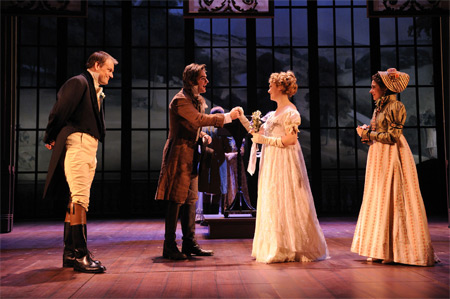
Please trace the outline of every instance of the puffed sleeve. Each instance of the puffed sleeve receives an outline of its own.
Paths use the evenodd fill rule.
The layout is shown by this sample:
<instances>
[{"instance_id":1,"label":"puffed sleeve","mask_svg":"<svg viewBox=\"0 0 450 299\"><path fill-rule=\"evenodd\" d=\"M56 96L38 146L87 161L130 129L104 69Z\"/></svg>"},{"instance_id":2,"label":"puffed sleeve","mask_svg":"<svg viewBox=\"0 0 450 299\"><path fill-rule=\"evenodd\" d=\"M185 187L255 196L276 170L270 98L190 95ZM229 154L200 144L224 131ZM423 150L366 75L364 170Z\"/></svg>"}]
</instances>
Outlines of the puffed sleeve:
<instances>
[{"instance_id":1,"label":"puffed sleeve","mask_svg":"<svg viewBox=\"0 0 450 299\"><path fill-rule=\"evenodd\" d=\"M301 123L301 118L299 113L297 112L299 111L290 111L286 114L288 114L285 119L284 123L285 131L288 133L293 134L297 134L299 131L298 127Z\"/></svg>"},{"instance_id":2,"label":"puffed sleeve","mask_svg":"<svg viewBox=\"0 0 450 299\"><path fill-rule=\"evenodd\" d=\"M375 141L388 144L395 144L399 139L402 134L404 124L406 120L406 110L402 102L397 101L386 107L385 115L387 124L387 132L367 131L363 132L362 138L367 138L372 141Z\"/></svg>"}]
</instances>

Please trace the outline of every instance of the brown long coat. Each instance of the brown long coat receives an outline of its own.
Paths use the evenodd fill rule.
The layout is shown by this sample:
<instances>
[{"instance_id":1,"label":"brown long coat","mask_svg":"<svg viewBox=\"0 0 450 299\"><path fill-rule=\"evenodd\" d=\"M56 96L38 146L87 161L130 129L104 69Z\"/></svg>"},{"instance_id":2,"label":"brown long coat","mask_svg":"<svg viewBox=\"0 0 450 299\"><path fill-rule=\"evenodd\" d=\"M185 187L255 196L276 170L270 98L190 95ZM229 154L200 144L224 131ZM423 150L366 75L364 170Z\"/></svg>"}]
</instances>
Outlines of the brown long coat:
<instances>
[{"instance_id":1,"label":"brown long coat","mask_svg":"<svg viewBox=\"0 0 450 299\"><path fill-rule=\"evenodd\" d=\"M183 89L174 96L169 106L169 135L164 148L161 170L159 178L158 186L155 197L156 200L171 200L179 203L183 203L190 197L197 198L196 192L188 192L191 184L196 185L197 181L197 175L193 173L194 161L194 153L197 148L197 143L201 127L206 126L211 126L222 127L224 123L224 114L215 114L211 115L205 114L201 99L193 99ZM196 189L198 186L192 186Z\"/></svg>"}]
</instances>

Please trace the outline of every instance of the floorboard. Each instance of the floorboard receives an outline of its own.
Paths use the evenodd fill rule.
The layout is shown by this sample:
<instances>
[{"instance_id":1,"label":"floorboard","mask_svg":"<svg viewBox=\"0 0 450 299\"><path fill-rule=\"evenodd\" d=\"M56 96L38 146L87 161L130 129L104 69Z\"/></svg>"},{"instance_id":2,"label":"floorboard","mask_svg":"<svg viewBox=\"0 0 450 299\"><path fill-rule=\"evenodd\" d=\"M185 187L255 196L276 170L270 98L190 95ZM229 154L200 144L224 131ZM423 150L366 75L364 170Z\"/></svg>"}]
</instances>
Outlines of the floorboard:
<instances>
[{"instance_id":1,"label":"floorboard","mask_svg":"<svg viewBox=\"0 0 450 299\"><path fill-rule=\"evenodd\" d=\"M421 267L396 264L367 263L365 257L349 252L356 220L351 218L325 218L320 220L329 248L331 258L321 262L265 264L258 263L251 257L252 239L208 239L208 227L196 226L199 245L207 249L214 249L215 255L211 257L194 257L186 261L170 261L162 257L164 223L163 219L103 220L93 220L88 222L88 243L90 251L108 268L105 274L88 274L76 272L69 268L62 268L62 245L63 224L56 222L28 222L16 223L11 233L0 235L1 252L0 259L0 298L7 298L449 298L449 229L446 219L431 219L429 225L434 248L441 261L433 267ZM177 240L181 239L181 228L177 232Z\"/></svg>"}]
</instances>

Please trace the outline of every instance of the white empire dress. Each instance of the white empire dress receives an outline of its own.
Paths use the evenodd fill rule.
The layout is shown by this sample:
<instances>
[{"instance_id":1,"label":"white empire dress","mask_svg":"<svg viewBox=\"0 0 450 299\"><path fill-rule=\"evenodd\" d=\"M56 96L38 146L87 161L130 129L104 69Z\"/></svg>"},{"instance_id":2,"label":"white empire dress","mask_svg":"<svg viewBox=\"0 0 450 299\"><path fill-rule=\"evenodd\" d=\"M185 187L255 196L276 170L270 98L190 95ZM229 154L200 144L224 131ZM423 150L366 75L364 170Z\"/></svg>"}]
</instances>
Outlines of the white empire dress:
<instances>
[{"instance_id":1,"label":"white empire dress","mask_svg":"<svg viewBox=\"0 0 450 299\"><path fill-rule=\"evenodd\" d=\"M302 152L298 141L293 145L282 148L268 145L262 145L258 185L258 195L256 225L253 242L252 256L259 262L268 263L297 261L304 262L321 260L329 258L327 245L322 231L318 221ZM279 137L284 136L286 131L297 132L300 124L300 116L298 110L289 107L278 116L273 112L268 113L264 118L264 135L270 137Z\"/></svg>"}]
</instances>

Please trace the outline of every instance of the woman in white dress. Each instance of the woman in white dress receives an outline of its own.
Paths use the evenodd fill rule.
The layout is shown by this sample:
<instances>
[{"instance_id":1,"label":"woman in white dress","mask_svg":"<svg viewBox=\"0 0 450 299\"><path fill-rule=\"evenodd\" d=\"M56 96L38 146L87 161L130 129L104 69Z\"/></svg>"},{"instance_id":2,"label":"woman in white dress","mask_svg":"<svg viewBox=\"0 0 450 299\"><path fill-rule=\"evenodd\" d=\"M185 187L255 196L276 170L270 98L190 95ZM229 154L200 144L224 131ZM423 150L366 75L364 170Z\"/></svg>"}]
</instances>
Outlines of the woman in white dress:
<instances>
[{"instance_id":1,"label":"woman in white dress","mask_svg":"<svg viewBox=\"0 0 450 299\"><path fill-rule=\"evenodd\" d=\"M298 128L300 124L300 116L294 104L288 99L297 92L297 81L293 72L272 73L269 80L269 92L271 100L277 103L277 111L270 112L262 119L266 122L258 133L252 132L254 143L262 144L260 166L258 182L258 199L256 223L253 245L252 255L258 262L269 263L298 261L303 262L320 260L328 258L328 251L326 242L318 221L301 148L297 138Z\"/></svg>"},{"instance_id":2,"label":"woman in white dress","mask_svg":"<svg viewBox=\"0 0 450 299\"><path fill-rule=\"evenodd\" d=\"M367 257L369 262L378 260L385 264L393 262L421 266L433 266L436 260L429 233L426 214L420 190L414 158L407 142L403 134L403 126L406 120L406 109L402 102L397 100L396 94L401 92L406 88L409 81L409 75L392 68L385 71L380 71L372 76L372 82L370 92L376 102L376 107L370 125L359 126L357 130L362 142L369 144L363 200L352 243L351 251Z\"/></svg>"}]
</instances>

